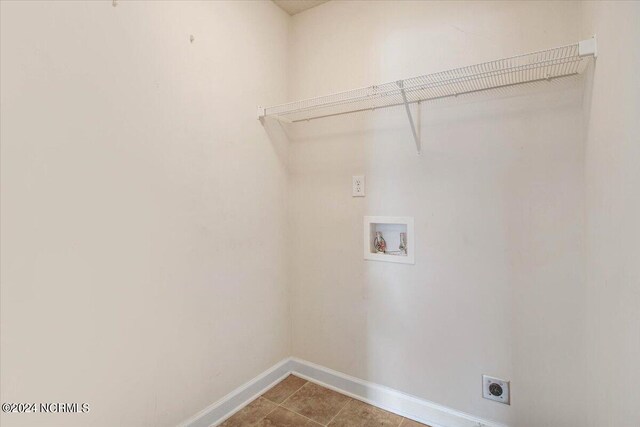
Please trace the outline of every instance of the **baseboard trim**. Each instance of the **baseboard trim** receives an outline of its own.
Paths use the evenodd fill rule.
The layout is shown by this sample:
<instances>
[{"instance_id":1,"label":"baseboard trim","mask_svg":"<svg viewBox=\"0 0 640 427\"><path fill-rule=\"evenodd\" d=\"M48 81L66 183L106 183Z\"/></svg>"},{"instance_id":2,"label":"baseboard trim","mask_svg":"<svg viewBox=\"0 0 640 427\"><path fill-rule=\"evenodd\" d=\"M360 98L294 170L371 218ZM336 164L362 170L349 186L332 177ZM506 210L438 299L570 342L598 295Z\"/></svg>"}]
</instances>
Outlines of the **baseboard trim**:
<instances>
[{"instance_id":1,"label":"baseboard trim","mask_svg":"<svg viewBox=\"0 0 640 427\"><path fill-rule=\"evenodd\" d=\"M291 358L287 358L279 362L275 365L225 396L216 402L205 408L201 411L178 425L178 427L206 427L217 426L290 374Z\"/></svg>"},{"instance_id":2,"label":"baseboard trim","mask_svg":"<svg viewBox=\"0 0 640 427\"><path fill-rule=\"evenodd\" d=\"M291 358L291 372L298 376L367 403L416 421L435 427L507 427L506 425L482 419L466 413L377 384L362 380L301 359Z\"/></svg>"},{"instance_id":3,"label":"baseboard trim","mask_svg":"<svg viewBox=\"0 0 640 427\"><path fill-rule=\"evenodd\" d=\"M507 427L506 425L487 420L377 384L362 380L298 358L289 358L283 360L255 378L179 425L179 427L210 427L218 425L291 373L328 388L402 416L435 427Z\"/></svg>"}]
</instances>

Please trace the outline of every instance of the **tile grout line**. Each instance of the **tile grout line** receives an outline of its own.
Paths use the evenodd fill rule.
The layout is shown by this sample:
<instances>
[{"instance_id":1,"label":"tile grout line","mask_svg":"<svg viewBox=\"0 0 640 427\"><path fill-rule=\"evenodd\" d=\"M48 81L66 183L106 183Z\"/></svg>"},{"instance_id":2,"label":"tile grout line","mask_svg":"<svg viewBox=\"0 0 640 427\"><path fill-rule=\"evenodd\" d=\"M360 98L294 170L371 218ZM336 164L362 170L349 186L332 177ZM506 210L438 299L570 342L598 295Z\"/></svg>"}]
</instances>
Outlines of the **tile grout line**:
<instances>
[{"instance_id":1,"label":"tile grout line","mask_svg":"<svg viewBox=\"0 0 640 427\"><path fill-rule=\"evenodd\" d=\"M291 412L304 418L310 421L315 424L320 425L318 426L323 426L323 424L321 424L316 421L297 412L282 406L280 407L286 411Z\"/></svg>"},{"instance_id":2,"label":"tile grout line","mask_svg":"<svg viewBox=\"0 0 640 427\"><path fill-rule=\"evenodd\" d=\"M276 403L278 406L282 406L286 401L299 391L306 385L310 382L305 380L305 383L293 392L286 398L280 403ZM294 412L296 411L291 411ZM275 403L274 401L273 403Z\"/></svg>"},{"instance_id":3,"label":"tile grout line","mask_svg":"<svg viewBox=\"0 0 640 427\"><path fill-rule=\"evenodd\" d=\"M322 424L320 424L309 418L303 415L277 404L276 403L276 407L258 421L258 423L266 418L277 409L282 409L288 412L290 412L300 416L314 423L315 424L322 426Z\"/></svg>"},{"instance_id":4,"label":"tile grout line","mask_svg":"<svg viewBox=\"0 0 640 427\"><path fill-rule=\"evenodd\" d=\"M287 408L284 408L282 405L275 402L261 395L258 399L262 398L271 403L275 404L276 406L270 411L257 421L259 422L262 421L277 409L280 408L287 410ZM286 398L280 403L283 403L296 393L309 382L305 380L305 383L300 387L293 392ZM275 386L270 389L266 391L268 391L274 388ZM276 386L280 384L279 382Z\"/></svg>"},{"instance_id":5,"label":"tile grout line","mask_svg":"<svg viewBox=\"0 0 640 427\"><path fill-rule=\"evenodd\" d=\"M285 402L299 391L310 382L305 380L305 383L300 387L296 390L277 406L287 411L291 412L304 418L310 421L315 424L322 426L323 425L319 423L312 419L308 417L284 406L283 405Z\"/></svg>"},{"instance_id":6,"label":"tile grout line","mask_svg":"<svg viewBox=\"0 0 640 427\"><path fill-rule=\"evenodd\" d=\"M348 400L345 404L331 419L327 424L327 426L331 424L331 422L333 422L344 408L350 404L353 400L352 398L348 398Z\"/></svg>"},{"instance_id":7,"label":"tile grout line","mask_svg":"<svg viewBox=\"0 0 640 427\"><path fill-rule=\"evenodd\" d=\"M282 405L304 387L311 382L307 380L302 386L295 391L284 400L278 406L284 409L300 416L316 424L321 426L325 426L331 423L344 408L354 399L348 397L348 401L345 404L329 421L326 425L318 422L306 416L284 406Z\"/></svg>"},{"instance_id":8,"label":"tile grout line","mask_svg":"<svg viewBox=\"0 0 640 427\"><path fill-rule=\"evenodd\" d=\"M293 392L279 404L272 401L266 398L265 399L273 403L277 406L260 420L261 421L277 409L280 408L286 411L293 413L302 417L314 423L315 424L321 425L314 420L307 417L301 414L300 414L293 410L285 407L283 405L287 400L299 391L307 384L310 382L305 380L305 383Z\"/></svg>"},{"instance_id":9,"label":"tile grout line","mask_svg":"<svg viewBox=\"0 0 640 427\"><path fill-rule=\"evenodd\" d=\"M262 421L268 416L272 413L277 409L279 408L279 405L275 404L277 405L270 411L257 421L259 422L255 424L257 424ZM275 403L271 401L270 400L263 397L263 399L264 399L272 403Z\"/></svg>"}]
</instances>

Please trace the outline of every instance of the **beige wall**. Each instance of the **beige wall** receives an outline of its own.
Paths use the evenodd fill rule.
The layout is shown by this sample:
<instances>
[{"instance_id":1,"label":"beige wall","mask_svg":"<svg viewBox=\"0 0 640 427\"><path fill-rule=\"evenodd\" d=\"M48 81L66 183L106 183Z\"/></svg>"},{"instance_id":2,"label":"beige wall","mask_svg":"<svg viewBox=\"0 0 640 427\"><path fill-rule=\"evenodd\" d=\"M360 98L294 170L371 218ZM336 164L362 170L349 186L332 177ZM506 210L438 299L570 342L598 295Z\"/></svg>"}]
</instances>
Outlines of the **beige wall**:
<instances>
[{"instance_id":1,"label":"beige wall","mask_svg":"<svg viewBox=\"0 0 640 427\"><path fill-rule=\"evenodd\" d=\"M560 2L331 2L290 18L270 2L119 2L1 2L1 344L1 401L90 402L89 415L1 415L2 425L129 426L175 425L290 354L463 411L516 426L634 426L640 423L638 409L640 272L638 173L638 54L638 4ZM285 128L292 145L285 144L283 128L269 121L264 130L255 119L255 107L456 67L576 41L597 32L600 52L596 69L585 78L492 96L476 96L422 106L423 156L416 155L404 112L396 110L323 120ZM363 215L414 215L417 237L415 266L367 262L361 258ZM482 372L513 380L513 403L509 408L480 398ZM367 198L351 198L351 175L366 174Z\"/></svg>"},{"instance_id":2,"label":"beige wall","mask_svg":"<svg viewBox=\"0 0 640 427\"><path fill-rule=\"evenodd\" d=\"M640 156L640 79L637 74L640 67L640 2L603 3L589 2L584 5L583 34L597 33L599 54L594 72L588 82L585 103L587 136L586 153L588 265L588 295L589 405L589 426L634 427L640 425L640 307L640 170L638 163Z\"/></svg>"},{"instance_id":3,"label":"beige wall","mask_svg":"<svg viewBox=\"0 0 640 427\"><path fill-rule=\"evenodd\" d=\"M585 182L581 82L572 80L536 90L509 92L503 96L473 97L422 106L423 154L417 157L403 109L296 124L291 130L291 199L293 355L482 417L519 426L582 426L585 422ZM291 100L422 74L578 41L580 37L580 4L562 2L441 2L344 2L330 2L293 17L290 64ZM362 253L362 220L364 215L415 216L416 266L364 261ZM513 403L510 407L482 399L480 381L483 372L513 380ZM366 199L351 198L351 175L366 174Z\"/></svg>"},{"instance_id":4,"label":"beige wall","mask_svg":"<svg viewBox=\"0 0 640 427\"><path fill-rule=\"evenodd\" d=\"M1 2L2 204L2 342L2 402L89 402L92 409L88 415L2 415L1 426L171 426L190 416L290 354L284 241L287 174L282 162L255 117L256 102L275 103L285 101L288 16L270 2L150 2L122 1L115 9L109 1Z\"/></svg>"}]
</instances>

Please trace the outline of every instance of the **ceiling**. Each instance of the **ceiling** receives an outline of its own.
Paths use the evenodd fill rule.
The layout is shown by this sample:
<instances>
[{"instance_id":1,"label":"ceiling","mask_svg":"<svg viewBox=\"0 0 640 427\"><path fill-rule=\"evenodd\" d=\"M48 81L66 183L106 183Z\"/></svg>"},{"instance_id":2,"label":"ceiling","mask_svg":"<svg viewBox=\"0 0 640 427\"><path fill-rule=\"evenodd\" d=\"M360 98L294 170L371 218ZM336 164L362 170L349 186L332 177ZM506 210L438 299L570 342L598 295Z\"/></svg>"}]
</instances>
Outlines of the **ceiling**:
<instances>
[{"instance_id":1,"label":"ceiling","mask_svg":"<svg viewBox=\"0 0 640 427\"><path fill-rule=\"evenodd\" d=\"M315 7L330 0L273 0L278 6L284 10L290 15L294 15L306 10Z\"/></svg>"}]
</instances>

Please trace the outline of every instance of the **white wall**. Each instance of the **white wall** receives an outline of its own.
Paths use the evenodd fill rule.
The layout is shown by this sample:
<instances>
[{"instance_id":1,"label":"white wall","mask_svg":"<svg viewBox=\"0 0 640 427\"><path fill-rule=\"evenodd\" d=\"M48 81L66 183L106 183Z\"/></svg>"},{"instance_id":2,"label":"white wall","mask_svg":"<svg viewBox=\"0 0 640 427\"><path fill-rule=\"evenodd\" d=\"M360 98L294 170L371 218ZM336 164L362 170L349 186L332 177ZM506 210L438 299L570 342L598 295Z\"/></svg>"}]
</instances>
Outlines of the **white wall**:
<instances>
[{"instance_id":1,"label":"white wall","mask_svg":"<svg viewBox=\"0 0 640 427\"><path fill-rule=\"evenodd\" d=\"M589 2L584 5L583 34L597 33L599 55L592 79L588 81L585 108L587 115L586 178L587 187L588 297L589 404L589 426L637 427L640 423L640 277L640 171L637 164L640 157L640 79L637 74L640 67L640 2L599 3Z\"/></svg>"},{"instance_id":2,"label":"white wall","mask_svg":"<svg viewBox=\"0 0 640 427\"><path fill-rule=\"evenodd\" d=\"M423 106L423 156L417 156L403 109L305 123L292 126L290 215L293 342L293 355L472 414L518 426L580 426L585 424L585 181L581 82L572 80L552 86L489 97L473 97ZM580 40L580 4L569 2L367 2L330 2L293 17L290 64L291 100L417 75L574 42ZM363 215L415 216L416 266L364 261L361 251ZM505 406L481 398L480 377L485 373L513 380L513 405ZM366 174L367 198L351 198L351 175Z\"/></svg>"},{"instance_id":3,"label":"white wall","mask_svg":"<svg viewBox=\"0 0 640 427\"><path fill-rule=\"evenodd\" d=\"M275 103L285 101L288 16L271 2L122 2L114 9L110 1L60 2L1 2L2 313L2 402L89 402L92 412L84 415L2 415L2 426L171 426L190 416L290 354L284 239L287 173L282 162L254 115L256 102Z\"/></svg>"}]
</instances>

